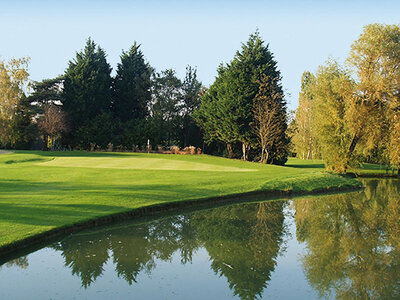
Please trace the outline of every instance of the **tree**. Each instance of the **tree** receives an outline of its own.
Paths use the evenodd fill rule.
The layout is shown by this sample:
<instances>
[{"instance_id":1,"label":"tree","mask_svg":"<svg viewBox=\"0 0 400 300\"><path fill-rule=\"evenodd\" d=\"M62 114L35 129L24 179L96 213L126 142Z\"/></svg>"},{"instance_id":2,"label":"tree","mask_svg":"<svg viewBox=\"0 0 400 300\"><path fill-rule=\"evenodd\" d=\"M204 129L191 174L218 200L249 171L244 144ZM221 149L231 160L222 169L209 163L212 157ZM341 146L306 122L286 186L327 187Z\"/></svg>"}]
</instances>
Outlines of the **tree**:
<instances>
[{"instance_id":1,"label":"tree","mask_svg":"<svg viewBox=\"0 0 400 300\"><path fill-rule=\"evenodd\" d=\"M398 128L400 104L399 96L400 92L400 71L399 67L400 61L400 27L395 25L371 24L364 27L364 31L357 40L353 43L348 61L355 71L357 78L356 94L348 113L352 115L350 124L353 135L353 140L349 149L349 153L353 152L358 142L362 143L364 151L370 152L380 148L384 156L380 158L381 162L391 163L391 161L396 165L398 161L397 141L400 137L397 128Z\"/></svg>"},{"instance_id":2,"label":"tree","mask_svg":"<svg viewBox=\"0 0 400 300\"><path fill-rule=\"evenodd\" d=\"M182 90L181 92L182 82L175 76L175 71L171 69L167 69L167 70L154 74L153 80L152 93L153 97L151 107L151 114L153 126L153 139L156 144L162 144L164 143L169 146L173 140L175 143L175 134L178 128L180 107L182 99Z\"/></svg>"},{"instance_id":3,"label":"tree","mask_svg":"<svg viewBox=\"0 0 400 300\"><path fill-rule=\"evenodd\" d=\"M12 59L7 62L0 61L0 143L3 147L20 148L26 148L36 135L34 123L32 125L32 113L29 107L25 94L29 86L29 75L28 70L29 58L21 58L17 59Z\"/></svg>"},{"instance_id":4,"label":"tree","mask_svg":"<svg viewBox=\"0 0 400 300\"><path fill-rule=\"evenodd\" d=\"M43 115L39 120L38 124L40 129L45 133L45 136L49 136L51 140L51 149L54 150L55 143L57 139L62 133L67 131L67 123L66 119L65 114L62 109L54 104L46 104L43 109L44 109Z\"/></svg>"},{"instance_id":5,"label":"tree","mask_svg":"<svg viewBox=\"0 0 400 300\"><path fill-rule=\"evenodd\" d=\"M354 88L354 83L351 79L347 71L340 67L337 62L330 60L324 66L320 66L315 77L315 84L313 85L314 105L314 119L312 122L316 124L318 140L327 169L342 173L345 173L349 166L355 164L354 159L351 155L348 150L352 142L352 135L349 125L347 112L349 104L351 101Z\"/></svg>"},{"instance_id":6,"label":"tree","mask_svg":"<svg viewBox=\"0 0 400 300\"><path fill-rule=\"evenodd\" d=\"M32 87L33 93L26 99L31 103L32 108L35 112L40 114L44 112L44 106L52 104L60 105L62 101L62 92L64 80L64 76L57 76L59 77L49 79L45 79L39 82L33 82Z\"/></svg>"},{"instance_id":7,"label":"tree","mask_svg":"<svg viewBox=\"0 0 400 300\"><path fill-rule=\"evenodd\" d=\"M318 143L318 137L316 131L316 127L313 121L313 112L314 114L313 105L314 105L313 100L314 96L312 92L313 88L313 84L315 84L315 76L309 72L304 72L301 81L301 91L299 95L299 105L297 109L295 118L296 124L296 129L293 137L293 141L297 155L297 157L304 159L313 159L320 156L320 153Z\"/></svg>"},{"instance_id":8,"label":"tree","mask_svg":"<svg viewBox=\"0 0 400 300\"><path fill-rule=\"evenodd\" d=\"M233 157L233 153L232 144L236 142L237 140L236 136L237 128L234 117L235 115L229 112L229 108L234 108L225 102L226 90L229 80L227 79L228 75L225 73L229 71L227 66L220 65L217 71L218 75L215 81L201 98L201 105L194 113L194 118L199 127L203 130L205 142L209 144L213 141L219 141L226 144L229 159Z\"/></svg>"},{"instance_id":9,"label":"tree","mask_svg":"<svg viewBox=\"0 0 400 300\"><path fill-rule=\"evenodd\" d=\"M70 62L65 74L65 79L62 98L62 102L64 110L67 114L72 127L70 141L72 145L77 145L88 149L90 143L100 144L97 138L103 136L99 134L95 137L87 136L88 132L96 131L93 124L100 124L100 119L104 121L112 118L104 118L104 114L110 114L111 102L111 66L106 62L106 53L89 38L83 51L76 54L76 58ZM105 127L112 124L101 124Z\"/></svg>"},{"instance_id":10,"label":"tree","mask_svg":"<svg viewBox=\"0 0 400 300\"><path fill-rule=\"evenodd\" d=\"M151 100L151 94L150 90L151 86L151 68L148 63L145 62L144 57L139 45L135 42L128 52L123 52L120 57L121 61L117 66L116 76L113 81L113 110L116 116L122 123L133 119L144 119L148 114L148 106Z\"/></svg>"},{"instance_id":11,"label":"tree","mask_svg":"<svg viewBox=\"0 0 400 300\"><path fill-rule=\"evenodd\" d=\"M305 274L311 286L318 292L321 298L329 298L333 290L336 294L336 298L345 299L398 299L400 295L399 287L400 273L399 257L400 253L400 225L398 221L400 216L400 187L398 182L389 180L367 180L362 182L366 189L357 193L349 193L325 196L321 199L299 199L293 202L296 211L295 216L298 240L306 244L306 251L301 258Z\"/></svg>"},{"instance_id":12,"label":"tree","mask_svg":"<svg viewBox=\"0 0 400 300\"><path fill-rule=\"evenodd\" d=\"M193 112L200 107L200 94L202 90L202 84L197 78L197 69L187 65L185 78L182 83L182 98L181 113L182 131L181 144L183 147L188 146L202 146L202 136L199 128L193 118Z\"/></svg>"},{"instance_id":13,"label":"tree","mask_svg":"<svg viewBox=\"0 0 400 300\"><path fill-rule=\"evenodd\" d=\"M254 134L251 129L251 124L253 121L253 105L254 99L259 90L259 84L262 74L276 79L274 86L275 92L283 97L282 88L280 84L280 73L277 69L277 64L267 45L265 46L258 32L250 35L249 39L236 54L233 60L228 65L221 65L218 69L218 75L215 81L202 99L202 103L200 108L196 114L196 118L199 125L205 133L206 141L210 142L214 140L220 141L227 144L229 156L232 154L232 144L237 143L241 143L242 147L242 158L247 161L251 144L254 139Z\"/></svg>"},{"instance_id":14,"label":"tree","mask_svg":"<svg viewBox=\"0 0 400 300\"><path fill-rule=\"evenodd\" d=\"M283 156L286 158L288 149L288 141L286 135L287 124L286 121L286 107L281 94L276 88L276 79L263 75L260 81L259 91L254 100L253 107L254 121L252 125L254 132L258 138L261 148L261 155L260 162L267 163L271 163L279 159L277 153L286 152Z\"/></svg>"}]
</instances>

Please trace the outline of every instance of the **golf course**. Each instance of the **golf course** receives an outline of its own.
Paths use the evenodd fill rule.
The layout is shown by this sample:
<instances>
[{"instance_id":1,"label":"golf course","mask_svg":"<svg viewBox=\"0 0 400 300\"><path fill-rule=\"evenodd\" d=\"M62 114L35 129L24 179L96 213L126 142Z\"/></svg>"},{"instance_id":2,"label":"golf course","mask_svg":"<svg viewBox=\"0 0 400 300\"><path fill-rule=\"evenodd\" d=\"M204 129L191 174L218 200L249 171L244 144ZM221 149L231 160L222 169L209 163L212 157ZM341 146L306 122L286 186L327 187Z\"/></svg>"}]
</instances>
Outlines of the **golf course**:
<instances>
[{"instance_id":1,"label":"golf course","mask_svg":"<svg viewBox=\"0 0 400 300\"><path fill-rule=\"evenodd\" d=\"M75 151L71 152L16 151L0 154L0 248L53 229L80 223L113 214L125 212L141 207L178 201L196 200L258 191L271 192L308 192L356 187L360 184L354 179L331 174L324 171L321 161L303 161L291 158L284 167L203 155L176 155L133 153L96 153Z\"/></svg>"}]
</instances>

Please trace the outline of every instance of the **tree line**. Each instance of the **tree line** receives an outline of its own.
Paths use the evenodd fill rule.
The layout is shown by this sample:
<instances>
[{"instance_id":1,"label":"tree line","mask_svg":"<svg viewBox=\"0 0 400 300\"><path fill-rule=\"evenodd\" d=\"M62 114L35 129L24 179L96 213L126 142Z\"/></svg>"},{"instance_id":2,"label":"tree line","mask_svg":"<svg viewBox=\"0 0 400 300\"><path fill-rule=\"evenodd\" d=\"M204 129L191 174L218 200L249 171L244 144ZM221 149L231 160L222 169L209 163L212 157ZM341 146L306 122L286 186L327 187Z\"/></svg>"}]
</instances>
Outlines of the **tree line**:
<instances>
[{"instance_id":1,"label":"tree line","mask_svg":"<svg viewBox=\"0 0 400 300\"><path fill-rule=\"evenodd\" d=\"M179 79L173 69L157 72L145 59L139 45L135 43L128 51L123 51L113 77L103 49L88 39L85 47L69 64L64 74L59 77L30 84L27 69L29 59L25 58L0 61L0 147L27 148L38 135L50 136L51 141L58 140L61 145L76 149L110 149L110 144L133 150L145 149L150 138L152 146L202 147L208 153L266 163L285 164L289 153L303 159L323 158L328 170L344 173L364 162L378 163L399 171L400 162L400 26L373 24L365 27L363 32L353 44L344 67L331 58L314 73L306 72L302 75L298 106L294 119L289 121L279 70L273 54L257 32L253 33L236 53L231 61L218 67L215 81L206 89L197 78L197 69L188 66L184 80Z\"/></svg>"},{"instance_id":2,"label":"tree line","mask_svg":"<svg viewBox=\"0 0 400 300\"><path fill-rule=\"evenodd\" d=\"M256 31L236 54L230 63L219 65L216 81L207 89L197 78L197 69L188 65L184 80L179 79L172 68L158 72L146 61L139 45L135 42L128 51L123 51L114 76L110 75L113 70L107 61L105 51L89 38L84 49L76 54L75 58L70 61L64 74L56 78L30 83L27 68L29 59L11 60L8 64L1 61L0 94L0 122L7 125L0 128L0 146L10 148L28 148L39 134L52 143L45 145L54 149L54 141L65 147L90 150L109 149L111 145L130 150L144 150L149 140L153 146L206 147L209 153L264 162L281 164L286 163L288 148L286 105L281 84L281 76L272 53Z\"/></svg>"},{"instance_id":3,"label":"tree line","mask_svg":"<svg viewBox=\"0 0 400 300\"><path fill-rule=\"evenodd\" d=\"M345 65L341 66L337 61L330 59L314 73L305 72L302 77L298 106L295 119L291 126L293 149L297 156L304 159L322 158L329 170L344 173L353 168L357 167L363 162L378 163L394 170L400 168L400 27L395 25L371 24L364 27L364 31L351 46L350 53Z\"/></svg>"},{"instance_id":4,"label":"tree line","mask_svg":"<svg viewBox=\"0 0 400 300\"><path fill-rule=\"evenodd\" d=\"M192 113L200 103L199 96L203 86L197 78L197 69L187 66L185 79L181 80L171 68L157 73L146 61L137 42L127 51L122 52L115 76L111 76L111 67L107 61L105 51L89 38L84 49L70 62L64 74L56 78L29 83L27 67L29 59L10 60L9 64L1 62L0 66L2 74L0 78L0 123L2 121L0 145L9 148L28 148L40 133L61 145L81 149L107 149L110 143L129 149L139 149L145 147L149 138L153 145L165 146L176 145L183 147L189 145L202 146L202 137L200 130L191 118ZM26 96L29 87L31 91L30 95Z\"/></svg>"}]
</instances>

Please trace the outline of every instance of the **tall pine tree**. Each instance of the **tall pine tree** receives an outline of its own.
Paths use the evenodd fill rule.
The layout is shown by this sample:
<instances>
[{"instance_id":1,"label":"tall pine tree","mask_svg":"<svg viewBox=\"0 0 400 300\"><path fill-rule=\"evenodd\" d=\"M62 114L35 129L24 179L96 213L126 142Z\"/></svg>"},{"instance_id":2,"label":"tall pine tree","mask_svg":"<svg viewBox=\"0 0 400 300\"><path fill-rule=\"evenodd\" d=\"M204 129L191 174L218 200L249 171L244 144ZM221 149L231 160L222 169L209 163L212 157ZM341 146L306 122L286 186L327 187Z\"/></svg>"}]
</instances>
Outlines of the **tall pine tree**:
<instances>
[{"instance_id":1,"label":"tall pine tree","mask_svg":"<svg viewBox=\"0 0 400 300\"><path fill-rule=\"evenodd\" d=\"M135 42L128 52L123 52L120 58L121 62L117 66L117 71L113 83L113 109L117 118L124 122L134 119L144 119L148 114L148 106L151 99L151 94L150 90L151 86L151 68L148 63L145 62L144 57L139 45Z\"/></svg>"},{"instance_id":2,"label":"tall pine tree","mask_svg":"<svg viewBox=\"0 0 400 300\"><path fill-rule=\"evenodd\" d=\"M69 65L65 73L65 77L62 101L64 109L67 114L72 127L70 139L70 145L88 148L91 143L94 143L104 147L112 138L112 131L110 131L112 123L106 124L103 122L110 122L111 118L109 117L111 105L111 68L106 59L106 55L103 49L96 45L94 41L89 38L83 51L77 53L75 59L69 62ZM97 128L100 123L102 126Z\"/></svg>"}]
</instances>

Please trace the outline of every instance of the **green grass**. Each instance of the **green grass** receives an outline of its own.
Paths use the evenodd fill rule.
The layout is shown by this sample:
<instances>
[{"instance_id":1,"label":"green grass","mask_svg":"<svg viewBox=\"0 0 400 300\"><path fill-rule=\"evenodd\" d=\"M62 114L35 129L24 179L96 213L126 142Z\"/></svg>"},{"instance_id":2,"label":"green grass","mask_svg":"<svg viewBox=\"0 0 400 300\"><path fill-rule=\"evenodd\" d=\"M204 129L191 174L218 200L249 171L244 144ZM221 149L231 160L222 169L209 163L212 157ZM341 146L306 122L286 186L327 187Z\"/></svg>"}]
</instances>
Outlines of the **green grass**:
<instances>
[{"instance_id":1,"label":"green grass","mask_svg":"<svg viewBox=\"0 0 400 300\"><path fill-rule=\"evenodd\" d=\"M358 184L355 180L330 174L323 171L319 162L304 162L292 159L288 163L289 167L284 167L232 160L204 155L199 156L126 153L49 152L17 151L16 153L0 154L0 247L48 230L105 215L129 210L148 205L193 199L198 199L261 190L278 190L311 191L325 188L354 186Z\"/></svg>"},{"instance_id":2,"label":"green grass","mask_svg":"<svg viewBox=\"0 0 400 300\"><path fill-rule=\"evenodd\" d=\"M351 171L359 175L364 175L368 176L377 175L377 176L384 175L392 175L392 170L386 170L385 165L371 164L365 163L359 168ZM323 160L304 160L293 158L289 158L289 159L286 165L287 167L302 168L310 168L316 170L322 170L325 168Z\"/></svg>"}]
</instances>

